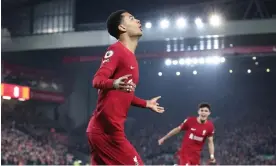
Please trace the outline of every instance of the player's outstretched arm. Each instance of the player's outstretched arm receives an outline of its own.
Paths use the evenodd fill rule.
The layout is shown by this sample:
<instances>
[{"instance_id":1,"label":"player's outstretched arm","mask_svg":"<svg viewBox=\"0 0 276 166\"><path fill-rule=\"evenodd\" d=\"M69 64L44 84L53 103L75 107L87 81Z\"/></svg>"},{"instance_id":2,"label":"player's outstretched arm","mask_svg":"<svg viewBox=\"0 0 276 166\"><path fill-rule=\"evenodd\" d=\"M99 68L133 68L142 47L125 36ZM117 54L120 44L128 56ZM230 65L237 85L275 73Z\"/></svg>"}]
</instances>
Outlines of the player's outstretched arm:
<instances>
[{"instance_id":1,"label":"player's outstretched arm","mask_svg":"<svg viewBox=\"0 0 276 166\"><path fill-rule=\"evenodd\" d=\"M181 131L181 127L179 126L173 129L163 137L162 138L158 140L158 144L161 145L165 142L164 141L177 134Z\"/></svg>"},{"instance_id":2,"label":"player's outstretched arm","mask_svg":"<svg viewBox=\"0 0 276 166\"><path fill-rule=\"evenodd\" d=\"M137 97L135 95L134 97L131 104L134 106L140 107L143 108L148 108L155 112L159 113L163 113L165 111L164 108L164 107L159 106L159 102L158 104L157 102L159 98L160 100L161 96L155 97L149 100L145 100Z\"/></svg>"}]
</instances>

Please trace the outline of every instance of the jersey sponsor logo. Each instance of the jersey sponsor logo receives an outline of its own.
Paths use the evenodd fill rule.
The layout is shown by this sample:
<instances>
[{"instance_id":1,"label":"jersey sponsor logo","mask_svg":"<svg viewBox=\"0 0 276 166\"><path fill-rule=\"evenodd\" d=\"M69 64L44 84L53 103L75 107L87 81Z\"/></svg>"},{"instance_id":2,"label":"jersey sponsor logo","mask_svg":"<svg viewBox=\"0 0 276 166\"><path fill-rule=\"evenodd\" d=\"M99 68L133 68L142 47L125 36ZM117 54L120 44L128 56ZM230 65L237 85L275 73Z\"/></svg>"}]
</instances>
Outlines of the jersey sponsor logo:
<instances>
[{"instance_id":1,"label":"jersey sponsor logo","mask_svg":"<svg viewBox=\"0 0 276 166\"><path fill-rule=\"evenodd\" d=\"M195 128L191 128L192 132L193 131L197 130Z\"/></svg>"},{"instance_id":2,"label":"jersey sponsor logo","mask_svg":"<svg viewBox=\"0 0 276 166\"><path fill-rule=\"evenodd\" d=\"M130 69L132 70L136 67L131 66L130 65Z\"/></svg>"},{"instance_id":3,"label":"jersey sponsor logo","mask_svg":"<svg viewBox=\"0 0 276 166\"><path fill-rule=\"evenodd\" d=\"M192 132L189 136L189 139L197 141L202 142L204 138L203 137L195 136Z\"/></svg>"}]
</instances>

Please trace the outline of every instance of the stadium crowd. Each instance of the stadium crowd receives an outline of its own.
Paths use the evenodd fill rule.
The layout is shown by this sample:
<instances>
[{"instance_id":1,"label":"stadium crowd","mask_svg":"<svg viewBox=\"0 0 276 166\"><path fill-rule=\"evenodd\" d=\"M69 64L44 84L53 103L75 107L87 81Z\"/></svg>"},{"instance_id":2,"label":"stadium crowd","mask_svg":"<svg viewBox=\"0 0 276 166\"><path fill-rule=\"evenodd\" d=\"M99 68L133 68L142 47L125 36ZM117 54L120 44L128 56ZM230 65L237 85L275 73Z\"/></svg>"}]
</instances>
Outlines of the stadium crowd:
<instances>
[{"instance_id":1,"label":"stadium crowd","mask_svg":"<svg viewBox=\"0 0 276 166\"><path fill-rule=\"evenodd\" d=\"M37 122L42 118L32 114L31 110L22 109L25 107L20 107L19 106L20 110L13 108L6 104L2 104L2 117L1 140L1 163L5 165L63 165L67 164L71 165L73 162L74 156L68 152L67 147L62 144L57 134L55 134L53 130L48 130L48 127L42 125L41 127Z\"/></svg>"},{"instance_id":2,"label":"stadium crowd","mask_svg":"<svg viewBox=\"0 0 276 166\"><path fill-rule=\"evenodd\" d=\"M235 116L217 117L213 119L216 127L215 144L217 164L237 165L235 164L254 165L276 165L276 125L274 122L276 118L276 113L268 110L263 111L258 110L246 112L241 116L237 117ZM6 120L2 121L1 159L3 164L60 164L72 164L74 156L69 153L68 150L61 141L66 141L66 139L56 139L53 135L53 131L40 127L35 127L31 123L20 125L9 115L9 119L6 115ZM160 146L157 143L158 138L174 127L175 124L164 123L148 125L145 122L145 127L141 129L141 124L134 125L130 129L126 131L129 138L143 159L146 164L173 164L177 163L177 150L180 146L183 134L181 134L167 141L164 145ZM208 160L208 151L205 147L202 157L202 164L206 164ZM34 130L34 133L39 133L40 137L35 137L24 129ZM9 109L2 105L3 110ZM8 110L5 114L12 112ZM16 114L21 116L22 120L22 114Z\"/></svg>"}]
</instances>

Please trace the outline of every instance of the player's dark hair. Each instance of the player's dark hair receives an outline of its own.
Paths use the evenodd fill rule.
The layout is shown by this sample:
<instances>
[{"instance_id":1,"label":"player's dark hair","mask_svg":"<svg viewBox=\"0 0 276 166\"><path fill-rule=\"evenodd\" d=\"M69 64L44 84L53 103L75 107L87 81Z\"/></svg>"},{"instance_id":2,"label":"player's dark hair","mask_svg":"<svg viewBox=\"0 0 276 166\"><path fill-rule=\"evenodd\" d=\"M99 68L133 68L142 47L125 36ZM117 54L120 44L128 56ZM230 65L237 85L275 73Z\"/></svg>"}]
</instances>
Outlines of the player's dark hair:
<instances>
[{"instance_id":1,"label":"player's dark hair","mask_svg":"<svg viewBox=\"0 0 276 166\"><path fill-rule=\"evenodd\" d=\"M119 24L120 25L123 18L122 14L128 11L124 10L119 10L114 12L108 17L107 22L107 29L110 35L116 38L117 39L118 39L120 34L120 30L118 28Z\"/></svg>"},{"instance_id":2,"label":"player's dark hair","mask_svg":"<svg viewBox=\"0 0 276 166\"><path fill-rule=\"evenodd\" d=\"M205 107L209 109L210 111L211 109L211 108L210 104L206 103L200 103L198 107L199 108L205 108Z\"/></svg>"}]
</instances>

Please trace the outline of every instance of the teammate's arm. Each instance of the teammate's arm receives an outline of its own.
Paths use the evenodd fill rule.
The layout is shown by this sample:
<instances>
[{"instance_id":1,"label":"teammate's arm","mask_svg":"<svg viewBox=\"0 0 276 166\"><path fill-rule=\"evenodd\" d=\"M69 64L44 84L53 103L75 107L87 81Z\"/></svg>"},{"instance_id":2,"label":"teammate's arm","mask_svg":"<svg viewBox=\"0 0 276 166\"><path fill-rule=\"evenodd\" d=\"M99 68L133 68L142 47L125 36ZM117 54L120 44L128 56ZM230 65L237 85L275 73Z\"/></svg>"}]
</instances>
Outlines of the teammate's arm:
<instances>
[{"instance_id":1,"label":"teammate's arm","mask_svg":"<svg viewBox=\"0 0 276 166\"><path fill-rule=\"evenodd\" d=\"M207 139L208 139L208 146L210 157L210 161L211 163L215 163L216 162L214 154L215 149L214 145L214 141L213 137L214 133L214 128L211 133L209 135Z\"/></svg>"},{"instance_id":2,"label":"teammate's arm","mask_svg":"<svg viewBox=\"0 0 276 166\"><path fill-rule=\"evenodd\" d=\"M214 159L214 152L215 150L214 145L213 136L209 136L211 137L208 137L208 147L210 155L211 160L213 157Z\"/></svg>"},{"instance_id":3,"label":"teammate's arm","mask_svg":"<svg viewBox=\"0 0 276 166\"><path fill-rule=\"evenodd\" d=\"M189 118L185 119L183 123L179 126L173 129L163 137L162 138L158 140L159 145L163 144L164 141L173 136L177 134L182 130L186 130L188 127L188 122L187 124L188 119Z\"/></svg>"},{"instance_id":4,"label":"teammate's arm","mask_svg":"<svg viewBox=\"0 0 276 166\"><path fill-rule=\"evenodd\" d=\"M164 141L177 134L181 131L181 127L179 126L173 129L165 135L165 136L158 140L158 144L161 145L165 142Z\"/></svg>"}]
</instances>

